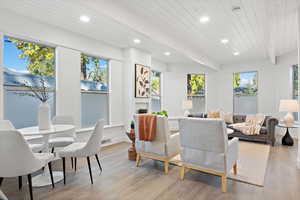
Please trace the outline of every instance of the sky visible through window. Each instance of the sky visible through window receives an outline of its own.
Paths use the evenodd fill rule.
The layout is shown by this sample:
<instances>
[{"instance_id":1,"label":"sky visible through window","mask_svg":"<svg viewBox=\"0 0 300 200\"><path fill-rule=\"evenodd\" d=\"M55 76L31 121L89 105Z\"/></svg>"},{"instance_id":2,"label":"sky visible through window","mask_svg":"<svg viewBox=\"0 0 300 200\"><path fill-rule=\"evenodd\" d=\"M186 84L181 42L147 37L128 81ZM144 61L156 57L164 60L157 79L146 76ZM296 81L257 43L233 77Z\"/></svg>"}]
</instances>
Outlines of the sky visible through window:
<instances>
[{"instance_id":1,"label":"sky visible through window","mask_svg":"<svg viewBox=\"0 0 300 200\"><path fill-rule=\"evenodd\" d=\"M253 85L254 83L255 78L256 80L256 72L248 72L246 73L240 73L240 77L241 79L240 83L240 87L247 87L247 85Z\"/></svg>"},{"instance_id":2,"label":"sky visible through window","mask_svg":"<svg viewBox=\"0 0 300 200\"><path fill-rule=\"evenodd\" d=\"M7 37L4 37L4 66L14 71L25 72L29 73L26 67L29 63L28 60L24 59L20 59L19 56L22 52L21 50L18 50L16 46L11 42L9 40Z\"/></svg>"}]
</instances>

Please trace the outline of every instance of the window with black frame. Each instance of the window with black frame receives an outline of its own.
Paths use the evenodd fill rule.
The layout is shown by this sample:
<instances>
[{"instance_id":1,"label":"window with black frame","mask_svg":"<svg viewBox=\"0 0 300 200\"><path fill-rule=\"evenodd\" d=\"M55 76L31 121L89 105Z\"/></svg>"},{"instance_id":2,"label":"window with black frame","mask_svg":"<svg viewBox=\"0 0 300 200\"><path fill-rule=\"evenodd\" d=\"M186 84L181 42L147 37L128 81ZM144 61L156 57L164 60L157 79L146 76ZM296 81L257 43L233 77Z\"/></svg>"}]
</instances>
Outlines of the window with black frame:
<instances>
[{"instance_id":1,"label":"window with black frame","mask_svg":"<svg viewBox=\"0 0 300 200\"><path fill-rule=\"evenodd\" d=\"M258 73L254 71L255 72L244 72L234 73L233 76L233 112L239 114L256 114L257 112L257 104L258 82Z\"/></svg>"},{"instance_id":2,"label":"window with black frame","mask_svg":"<svg viewBox=\"0 0 300 200\"><path fill-rule=\"evenodd\" d=\"M187 95L188 99L191 99L192 101L193 108L189 111L193 114L202 113L206 112L206 100L205 95L206 97L205 84L206 80L205 79L205 74L187 74L187 90L188 94Z\"/></svg>"},{"instance_id":3,"label":"window with black frame","mask_svg":"<svg viewBox=\"0 0 300 200\"><path fill-rule=\"evenodd\" d=\"M155 71L151 71L151 111L154 112L160 112L161 110L161 72Z\"/></svg>"},{"instance_id":4,"label":"window with black frame","mask_svg":"<svg viewBox=\"0 0 300 200\"><path fill-rule=\"evenodd\" d=\"M89 127L94 126L99 119L104 119L107 124L109 124L109 90L108 86L109 80L109 61L101 58L82 54L81 57L81 127Z\"/></svg>"},{"instance_id":5,"label":"window with black frame","mask_svg":"<svg viewBox=\"0 0 300 200\"><path fill-rule=\"evenodd\" d=\"M4 118L11 121L16 128L20 128L32 126L36 126L38 124L37 120L38 116L38 108L42 99L34 94L42 94L45 96L40 96L44 100L46 99L50 106L52 117L55 113L55 48L42 44L6 36L3 37L4 43L3 59L4 63L4 70L3 74L4 78Z\"/></svg>"}]
</instances>

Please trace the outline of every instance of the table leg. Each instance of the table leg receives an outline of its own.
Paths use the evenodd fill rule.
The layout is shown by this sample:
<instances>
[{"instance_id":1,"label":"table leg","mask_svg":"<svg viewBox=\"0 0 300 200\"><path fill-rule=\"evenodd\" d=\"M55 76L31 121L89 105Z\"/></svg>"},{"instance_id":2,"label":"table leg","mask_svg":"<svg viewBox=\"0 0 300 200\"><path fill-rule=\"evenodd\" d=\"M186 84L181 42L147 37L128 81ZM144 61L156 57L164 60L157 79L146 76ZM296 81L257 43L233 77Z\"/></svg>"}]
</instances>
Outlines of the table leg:
<instances>
[{"instance_id":1,"label":"table leg","mask_svg":"<svg viewBox=\"0 0 300 200\"><path fill-rule=\"evenodd\" d=\"M51 180L49 168L48 167L46 162L45 170L42 172L43 173L33 177L32 180L32 186L35 187L42 187L52 185ZM63 172L61 171L53 171L53 175L54 183L56 183L63 180ZM45 152L47 153L50 152L49 149L49 135L44 135L43 138L46 147L44 151ZM56 157L51 161L60 160L60 158L58 157Z\"/></svg>"},{"instance_id":2,"label":"table leg","mask_svg":"<svg viewBox=\"0 0 300 200\"><path fill-rule=\"evenodd\" d=\"M289 128L287 128L285 136L282 138L282 145L293 146L293 140L289 133Z\"/></svg>"}]
</instances>

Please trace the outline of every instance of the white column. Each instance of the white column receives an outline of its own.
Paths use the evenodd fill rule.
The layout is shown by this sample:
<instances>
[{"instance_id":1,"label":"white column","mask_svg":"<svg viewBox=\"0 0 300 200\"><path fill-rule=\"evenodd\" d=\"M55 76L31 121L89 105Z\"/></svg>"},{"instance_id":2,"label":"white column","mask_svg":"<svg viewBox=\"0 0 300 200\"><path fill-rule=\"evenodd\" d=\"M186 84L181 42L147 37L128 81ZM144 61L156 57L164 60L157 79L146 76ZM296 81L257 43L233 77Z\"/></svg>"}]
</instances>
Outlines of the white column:
<instances>
[{"instance_id":1,"label":"white column","mask_svg":"<svg viewBox=\"0 0 300 200\"><path fill-rule=\"evenodd\" d=\"M68 115L73 116L76 126L80 128L81 120L81 95L80 80L80 76L81 70L80 72L81 52L62 47L57 47L56 50L56 115Z\"/></svg>"},{"instance_id":2,"label":"white column","mask_svg":"<svg viewBox=\"0 0 300 200\"><path fill-rule=\"evenodd\" d=\"M114 60L110 60L109 67L110 75L109 77L110 81L110 85L109 90L110 88L109 101L109 112L110 124L113 125L117 125L124 124L123 114L124 106L123 101L124 103L123 92L123 76L124 78L123 70L123 66L122 62Z\"/></svg>"},{"instance_id":3,"label":"white column","mask_svg":"<svg viewBox=\"0 0 300 200\"><path fill-rule=\"evenodd\" d=\"M3 35L4 37L3 33L0 32L0 119L3 119L4 117L4 104L3 106L4 97L3 82L4 82L3 77L3 68L4 64L3 57Z\"/></svg>"}]
</instances>

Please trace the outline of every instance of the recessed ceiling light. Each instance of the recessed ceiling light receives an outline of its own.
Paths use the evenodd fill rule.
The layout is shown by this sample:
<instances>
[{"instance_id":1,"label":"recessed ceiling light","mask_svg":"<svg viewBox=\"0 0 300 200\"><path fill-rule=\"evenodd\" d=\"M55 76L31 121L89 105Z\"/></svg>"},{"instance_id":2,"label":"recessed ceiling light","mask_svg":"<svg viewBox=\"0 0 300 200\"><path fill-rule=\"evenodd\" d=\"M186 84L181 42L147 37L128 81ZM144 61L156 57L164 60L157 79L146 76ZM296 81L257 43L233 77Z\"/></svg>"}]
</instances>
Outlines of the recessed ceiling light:
<instances>
[{"instance_id":1,"label":"recessed ceiling light","mask_svg":"<svg viewBox=\"0 0 300 200\"><path fill-rule=\"evenodd\" d=\"M224 39L221 39L221 43L226 44L230 41L226 38L222 38Z\"/></svg>"},{"instance_id":2,"label":"recessed ceiling light","mask_svg":"<svg viewBox=\"0 0 300 200\"><path fill-rule=\"evenodd\" d=\"M141 43L141 40L136 38L136 39L133 40L134 43L139 44Z\"/></svg>"},{"instance_id":3,"label":"recessed ceiling light","mask_svg":"<svg viewBox=\"0 0 300 200\"><path fill-rule=\"evenodd\" d=\"M90 18L88 16L84 15L83 15L81 16L80 17L80 21L85 22L86 23L90 21Z\"/></svg>"},{"instance_id":4,"label":"recessed ceiling light","mask_svg":"<svg viewBox=\"0 0 300 200\"><path fill-rule=\"evenodd\" d=\"M205 24L209 22L210 21L210 17L208 16L204 16L200 17L200 23Z\"/></svg>"},{"instance_id":5,"label":"recessed ceiling light","mask_svg":"<svg viewBox=\"0 0 300 200\"><path fill-rule=\"evenodd\" d=\"M165 52L164 55L169 56L172 54L169 52Z\"/></svg>"},{"instance_id":6,"label":"recessed ceiling light","mask_svg":"<svg viewBox=\"0 0 300 200\"><path fill-rule=\"evenodd\" d=\"M240 52L236 51L232 54L235 56L241 55L240 54Z\"/></svg>"}]
</instances>

